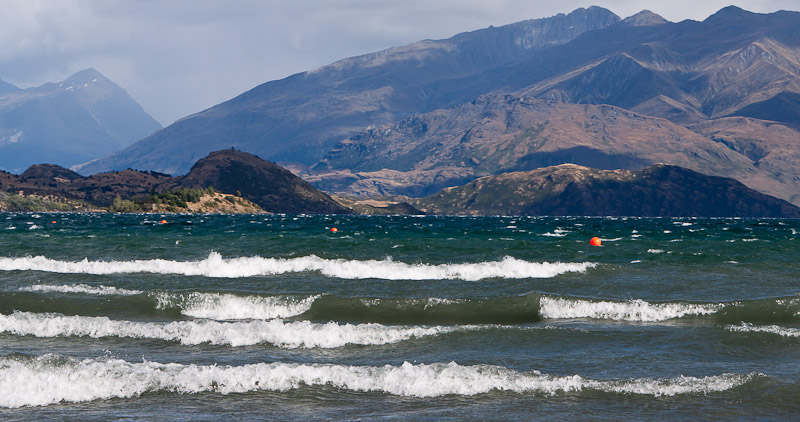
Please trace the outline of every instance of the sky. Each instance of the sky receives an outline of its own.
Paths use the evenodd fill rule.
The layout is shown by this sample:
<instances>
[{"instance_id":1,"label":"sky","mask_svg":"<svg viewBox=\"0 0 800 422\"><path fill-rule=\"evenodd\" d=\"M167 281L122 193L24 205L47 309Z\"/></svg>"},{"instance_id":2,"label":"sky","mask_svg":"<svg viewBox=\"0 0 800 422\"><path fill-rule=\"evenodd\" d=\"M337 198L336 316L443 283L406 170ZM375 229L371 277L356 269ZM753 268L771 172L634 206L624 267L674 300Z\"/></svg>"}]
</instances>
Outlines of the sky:
<instances>
[{"instance_id":1,"label":"sky","mask_svg":"<svg viewBox=\"0 0 800 422\"><path fill-rule=\"evenodd\" d=\"M341 59L427 39L443 39L462 32L554 15L593 5L604 7L623 18L648 9L675 23L687 19L702 20L725 6L734 5L753 12L766 13L782 10L800 11L800 0L594 0L285 0L0 0L0 79L22 88L60 81L83 69L94 68L122 87L156 119L164 125L234 97L260 84L325 65Z\"/></svg>"}]
</instances>

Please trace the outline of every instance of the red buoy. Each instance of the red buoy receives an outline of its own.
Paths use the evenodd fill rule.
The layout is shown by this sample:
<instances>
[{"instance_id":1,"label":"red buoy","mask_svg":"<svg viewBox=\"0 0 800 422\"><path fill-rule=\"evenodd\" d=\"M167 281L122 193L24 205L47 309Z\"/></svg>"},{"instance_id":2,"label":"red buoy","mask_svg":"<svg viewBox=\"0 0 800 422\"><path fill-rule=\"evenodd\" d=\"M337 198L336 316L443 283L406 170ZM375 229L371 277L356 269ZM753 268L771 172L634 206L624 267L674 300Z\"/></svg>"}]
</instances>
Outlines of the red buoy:
<instances>
[{"instance_id":1,"label":"red buoy","mask_svg":"<svg viewBox=\"0 0 800 422\"><path fill-rule=\"evenodd\" d=\"M598 237L592 237L590 240L590 244L593 246L601 246L602 243L600 238Z\"/></svg>"},{"instance_id":2,"label":"red buoy","mask_svg":"<svg viewBox=\"0 0 800 422\"><path fill-rule=\"evenodd\" d=\"M335 227L333 227L329 230L333 233L339 232L337 231L339 230Z\"/></svg>"},{"instance_id":3,"label":"red buoy","mask_svg":"<svg viewBox=\"0 0 800 422\"><path fill-rule=\"evenodd\" d=\"M162 220L161 219L160 224L167 224L167 220Z\"/></svg>"}]
</instances>

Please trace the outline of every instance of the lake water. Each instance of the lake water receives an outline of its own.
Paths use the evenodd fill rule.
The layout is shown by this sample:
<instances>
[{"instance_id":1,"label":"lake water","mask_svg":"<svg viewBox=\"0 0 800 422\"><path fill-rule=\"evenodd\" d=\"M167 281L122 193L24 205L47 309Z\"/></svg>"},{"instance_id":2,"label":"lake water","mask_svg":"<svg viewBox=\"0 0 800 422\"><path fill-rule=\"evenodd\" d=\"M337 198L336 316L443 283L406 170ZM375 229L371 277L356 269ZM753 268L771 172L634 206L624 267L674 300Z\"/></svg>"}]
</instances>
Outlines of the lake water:
<instances>
[{"instance_id":1,"label":"lake water","mask_svg":"<svg viewBox=\"0 0 800 422\"><path fill-rule=\"evenodd\" d=\"M428 420L789 420L800 414L800 220L474 217L263 216L55 214L0 214L0 420L80 419L85 420ZM588 245L593 235L602 238L602 247Z\"/></svg>"}]
</instances>

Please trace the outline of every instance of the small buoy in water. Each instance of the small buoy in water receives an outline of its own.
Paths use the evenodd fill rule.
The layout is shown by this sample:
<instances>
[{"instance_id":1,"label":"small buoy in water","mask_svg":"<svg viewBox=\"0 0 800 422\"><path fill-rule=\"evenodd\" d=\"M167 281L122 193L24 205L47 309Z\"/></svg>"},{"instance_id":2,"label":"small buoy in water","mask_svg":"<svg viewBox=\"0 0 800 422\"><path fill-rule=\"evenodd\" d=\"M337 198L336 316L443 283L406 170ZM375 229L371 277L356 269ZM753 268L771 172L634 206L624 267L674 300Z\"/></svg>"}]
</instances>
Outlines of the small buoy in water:
<instances>
[{"instance_id":1,"label":"small buoy in water","mask_svg":"<svg viewBox=\"0 0 800 422\"><path fill-rule=\"evenodd\" d=\"M601 239L598 237L592 237L590 240L590 244L593 246L601 246Z\"/></svg>"},{"instance_id":2,"label":"small buoy in water","mask_svg":"<svg viewBox=\"0 0 800 422\"><path fill-rule=\"evenodd\" d=\"M337 231L339 230L335 227L333 227L329 230L333 233L339 232Z\"/></svg>"},{"instance_id":3,"label":"small buoy in water","mask_svg":"<svg viewBox=\"0 0 800 422\"><path fill-rule=\"evenodd\" d=\"M55 219L53 222L52 220L52 224L56 224L56 223Z\"/></svg>"},{"instance_id":4,"label":"small buoy in water","mask_svg":"<svg viewBox=\"0 0 800 422\"><path fill-rule=\"evenodd\" d=\"M167 224L167 220L162 220L161 219L160 224Z\"/></svg>"}]
</instances>

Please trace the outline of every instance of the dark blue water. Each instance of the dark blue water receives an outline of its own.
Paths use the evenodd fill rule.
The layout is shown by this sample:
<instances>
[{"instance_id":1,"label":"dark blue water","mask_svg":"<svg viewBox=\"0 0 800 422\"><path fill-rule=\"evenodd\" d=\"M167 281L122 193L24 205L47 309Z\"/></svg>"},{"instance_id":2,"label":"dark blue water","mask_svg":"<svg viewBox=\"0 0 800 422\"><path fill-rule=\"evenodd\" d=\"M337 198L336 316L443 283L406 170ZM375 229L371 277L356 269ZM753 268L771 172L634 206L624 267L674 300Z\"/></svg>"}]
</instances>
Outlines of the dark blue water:
<instances>
[{"instance_id":1,"label":"dark blue water","mask_svg":"<svg viewBox=\"0 0 800 422\"><path fill-rule=\"evenodd\" d=\"M64 419L263 420L487 419L492 420L628 419L787 420L800 412L800 221L744 219L474 218L443 217L119 215L90 214L0 214L0 420ZM588 245L594 235L604 240L600 248Z\"/></svg>"}]
</instances>

